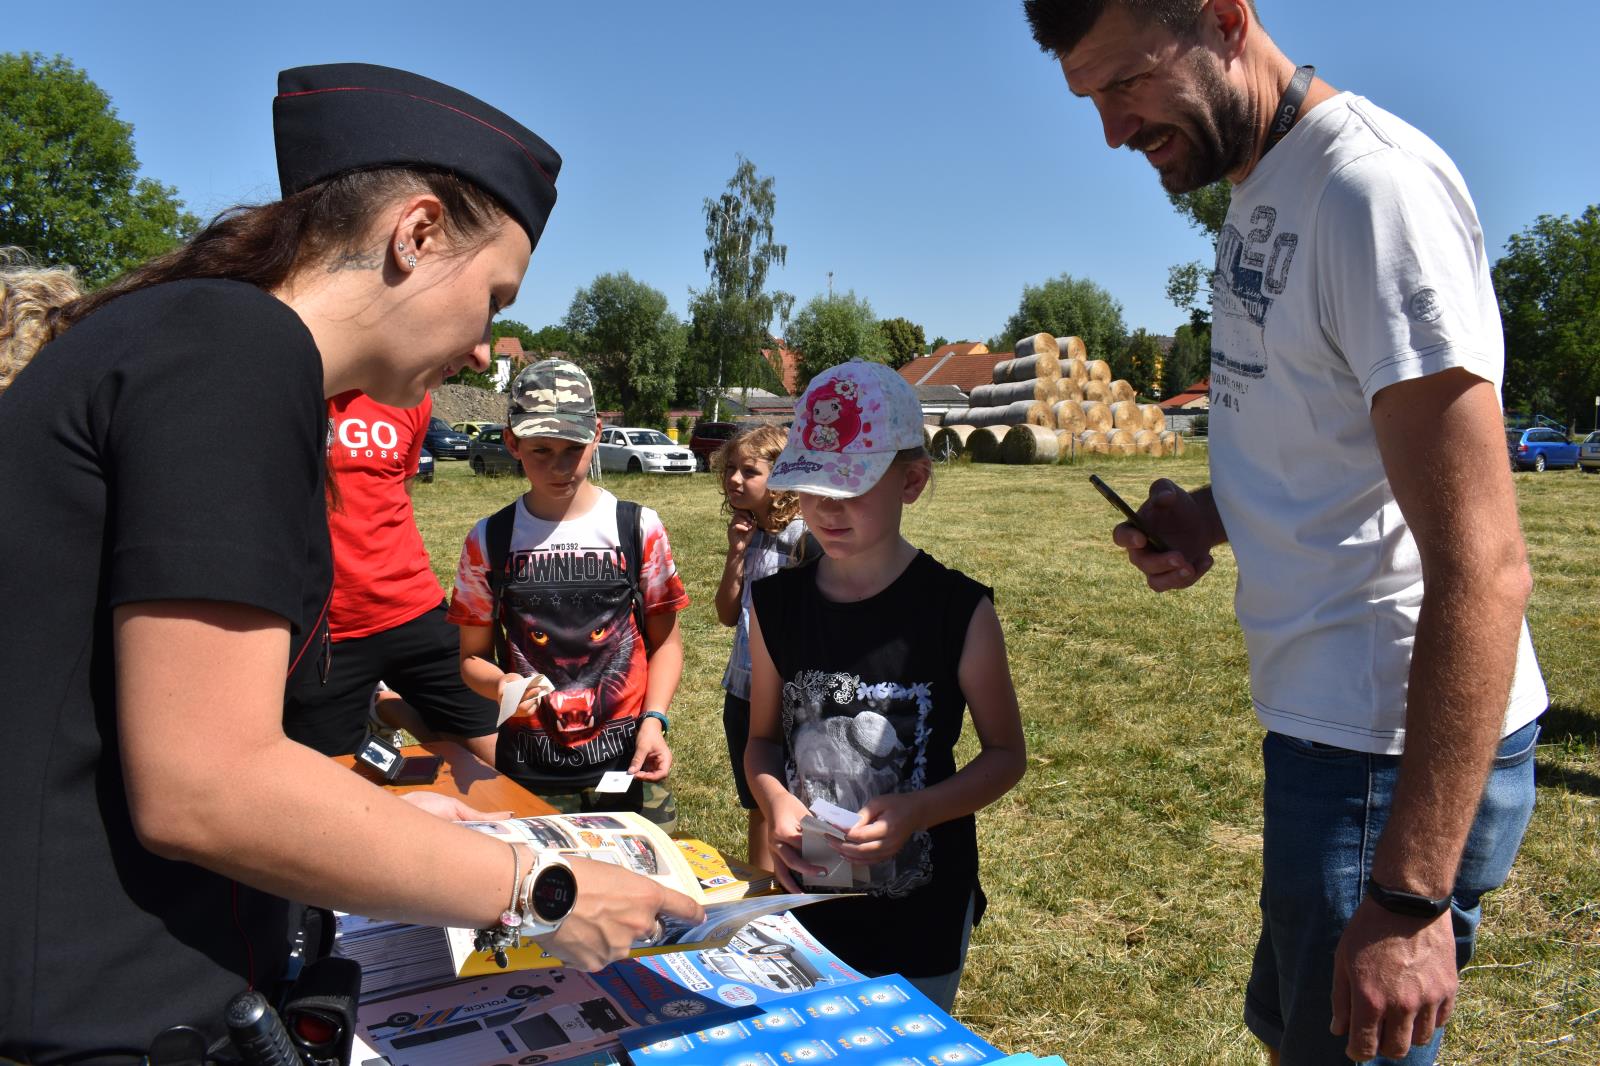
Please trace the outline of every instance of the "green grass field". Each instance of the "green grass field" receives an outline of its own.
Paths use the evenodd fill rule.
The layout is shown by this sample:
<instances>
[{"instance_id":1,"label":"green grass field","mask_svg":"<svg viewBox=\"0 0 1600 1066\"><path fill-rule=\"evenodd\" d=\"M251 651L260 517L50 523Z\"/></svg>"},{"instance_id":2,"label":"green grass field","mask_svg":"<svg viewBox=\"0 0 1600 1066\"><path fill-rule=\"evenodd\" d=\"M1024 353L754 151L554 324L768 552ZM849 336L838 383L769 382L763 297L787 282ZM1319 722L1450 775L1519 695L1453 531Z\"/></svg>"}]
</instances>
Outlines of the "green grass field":
<instances>
[{"instance_id":1,"label":"green grass field","mask_svg":"<svg viewBox=\"0 0 1600 1066\"><path fill-rule=\"evenodd\" d=\"M941 466L931 495L907 512L906 536L941 560L995 587L1029 744L1030 772L1012 793L978 816L990 915L976 932L955 1013L1003 1049L1061 1053L1072 1063L1258 1063L1263 1057L1240 1021L1242 992L1255 942L1260 839L1260 729L1249 706L1246 652L1230 608L1235 566L1226 549L1202 584L1183 593L1154 596L1107 538L1116 517L1085 480L1094 468L1132 500L1158 475L1192 486L1206 481L1204 451L1178 459L1120 458L1076 467ZM1484 929L1440 1061L1451 1063L1600 1063L1600 661L1600 561L1595 552L1600 481L1573 471L1515 475L1536 581L1529 619L1552 699L1537 757L1538 808L1511 880L1486 900ZM711 601L727 544L715 479L608 475L606 487L661 512L693 603L682 616L687 664L673 712L674 784L684 829L736 852L743 848L743 817L734 796L720 724L720 681L732 635L715 620ZM469 525L522 491L521 479L475 479L462 463L440 463L437 481L415 489L418 522L446 590Z\"/></svg>"}]
</instances>

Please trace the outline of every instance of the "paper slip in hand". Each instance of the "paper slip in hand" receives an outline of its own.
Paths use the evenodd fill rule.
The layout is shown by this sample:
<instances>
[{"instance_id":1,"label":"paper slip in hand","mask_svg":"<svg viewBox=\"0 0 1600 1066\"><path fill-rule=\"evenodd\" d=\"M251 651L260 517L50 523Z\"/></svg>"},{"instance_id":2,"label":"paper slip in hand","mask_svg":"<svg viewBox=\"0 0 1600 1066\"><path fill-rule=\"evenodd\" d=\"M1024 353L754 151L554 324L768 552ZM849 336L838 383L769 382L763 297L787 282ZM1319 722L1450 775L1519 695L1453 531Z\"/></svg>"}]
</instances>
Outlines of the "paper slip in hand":
<instances>
[{"instance_id":1,"label":"paper slip in hand","mask_svg":"<svg viewBox=\"0 0 1600 1066\"><path fill-rule=\"evenodd\" d=\"M540 699L554 691L554 686L544 675L536 673L525 677L519 677L505 686L501 694L497 722L497 726L502 725L510 718L514 716L528 688L534 685L534 691Z\"/></svg>"},{"instance_id":2,"label":"paper slip in hand","mask_svg":"<svg viewBox=\"0 0 1600 1066\"><path fill-rule=\"evenodd\" d=\"M825 799L815 799L810 806L810 812L819 819L846 832L860 822L861 817L858 812L845 809Z\"/></svg>"},{"instance_id":3,"label":"paper slip in hand","mask_svg":"<svg viewBox=\"0 0 1600 1066\"><path fill-rule=\"evenodd\" d=\"M628 791L634 781L634 775L625 771L609 771L604 773L595 787L595 791L599 793L623 793Z\"/></svg>"},{"instance_id":4,"label":"paper slip in hand","mask_svg":"<svg viewBox=\"0 0 1600 1066\"><path fill-rule=\"evenodd\" d=\"M868 880L865 867L853 865L830 846L828 840L844 840L849 829L860 821L860 815L819 798L810 805L811 813L803 817L800 823L802 834L801 846L802 857L808 862L825 869L824 874L807 874L804 879L808 885L824 887L853 887Z\"/></svg>"}]
</instances>

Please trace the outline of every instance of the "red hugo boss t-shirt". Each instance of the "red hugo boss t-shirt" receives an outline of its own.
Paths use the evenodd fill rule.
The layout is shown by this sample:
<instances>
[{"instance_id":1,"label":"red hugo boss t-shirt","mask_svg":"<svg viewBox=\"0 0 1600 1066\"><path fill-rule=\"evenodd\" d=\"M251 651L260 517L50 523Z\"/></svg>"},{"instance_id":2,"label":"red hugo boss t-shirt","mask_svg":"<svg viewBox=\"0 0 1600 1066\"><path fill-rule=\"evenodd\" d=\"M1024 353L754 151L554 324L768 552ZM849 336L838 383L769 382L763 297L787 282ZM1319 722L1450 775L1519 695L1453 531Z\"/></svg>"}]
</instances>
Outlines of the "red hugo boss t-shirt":
<instances>
[{"instance_id":1,"label":"red hugo boss t-shirt","mask_svg":"<svg viewBox=\"0 0 1600 1066\"><path fill-rule=\"evenodd\" d=\"M401 409L378 403L357 390L330 398L328 456L336 493L328 517L334 560L335 586L330 611L331 634L335 641L367 636L401 625L442 604L443 592L431 569L404 482L416 472L424 434L431 417L431 397L414 409Z\"/></svg>"}]
</instances>

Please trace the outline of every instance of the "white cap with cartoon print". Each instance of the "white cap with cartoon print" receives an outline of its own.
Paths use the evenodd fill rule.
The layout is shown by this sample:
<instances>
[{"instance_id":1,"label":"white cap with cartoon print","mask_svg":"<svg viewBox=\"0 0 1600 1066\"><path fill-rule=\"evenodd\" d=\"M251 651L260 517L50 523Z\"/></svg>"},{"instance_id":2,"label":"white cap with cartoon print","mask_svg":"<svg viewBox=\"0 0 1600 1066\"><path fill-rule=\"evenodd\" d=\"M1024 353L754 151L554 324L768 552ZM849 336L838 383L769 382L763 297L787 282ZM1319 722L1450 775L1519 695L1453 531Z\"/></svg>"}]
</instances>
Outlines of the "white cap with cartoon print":
<instances>
[{"instance_id":1,"label":"white cap with cartoon print","mask_svg":"<svg viewBox=\"0 0 1600 1066\"><path fill-rule=\"evenodd\" d=\"M825 370L810 381L797 403L786 446L774 464L767 483L770 490L786 490L837 498L852 498L871 490L901 450L919 447L925 443L921 407L913 387L894 370L881 363L856 359Z\"/></svg>"}]
</instances>

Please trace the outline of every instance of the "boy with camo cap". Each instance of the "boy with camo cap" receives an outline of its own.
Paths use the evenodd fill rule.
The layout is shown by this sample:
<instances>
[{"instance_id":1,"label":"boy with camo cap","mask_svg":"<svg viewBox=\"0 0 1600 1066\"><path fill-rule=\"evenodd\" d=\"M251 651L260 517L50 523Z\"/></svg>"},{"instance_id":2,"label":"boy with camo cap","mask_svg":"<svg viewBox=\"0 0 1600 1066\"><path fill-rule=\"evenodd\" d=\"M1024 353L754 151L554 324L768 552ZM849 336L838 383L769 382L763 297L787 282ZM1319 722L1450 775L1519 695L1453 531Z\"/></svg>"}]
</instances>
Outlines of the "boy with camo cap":
<instances>
[{"instance_id":1,"label":"boy with camo cap","mask_svg":"<svg viewBox=\"0 0 1600 1066\"><path fill-rule=\"evenodd\" d=\"M550 359L529 365L512 384L504 443L529 480L529 490L504 509L476 523L463 547L448 617L461 631L461 676L474 691L502 702L496 767L564 812L637 810L672 832L676 824L675 803L663 783L672 765L667 712L681 675L683 654L677 615L690 602L675 567L665 528L655 511L616 497L587 479L600 428L590 381L582 369L567 361ZM609 771L626 771L634 778L622 792L596 789Z\"/></svg>"}]
</instances>

